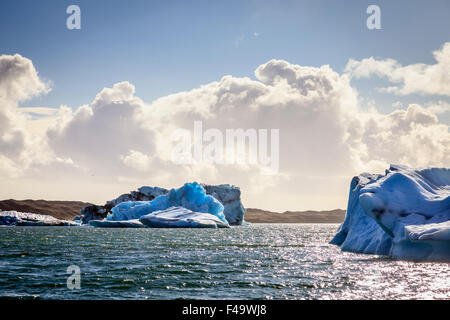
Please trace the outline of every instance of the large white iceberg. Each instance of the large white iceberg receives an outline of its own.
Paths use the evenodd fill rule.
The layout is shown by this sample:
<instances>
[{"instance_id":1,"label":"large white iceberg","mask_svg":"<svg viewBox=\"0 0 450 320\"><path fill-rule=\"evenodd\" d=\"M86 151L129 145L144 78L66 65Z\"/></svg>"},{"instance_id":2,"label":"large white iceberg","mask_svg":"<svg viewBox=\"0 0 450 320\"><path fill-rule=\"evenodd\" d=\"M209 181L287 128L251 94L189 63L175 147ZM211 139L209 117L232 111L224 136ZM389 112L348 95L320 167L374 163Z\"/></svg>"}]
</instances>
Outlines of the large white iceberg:
<instances>
[{"instance_id":1,"label":"large white iceberg","mask_svg":"<svg viewBox=\"0 0 450 320\"><path fill-rule=\"evenodd\" d=\"M156 228L227 228L230 226L226 223L213 214L201 212L194 212L188 209L181 207L171 207L165 210L156 211L140 217L139 221L147 227Z\"/></svg>"},{"instance_id":2,"label":"large white iceberg","mask_svg":"<svg viewBox=\"0 0 450 320\"><path fill-rule=\"evenodd\" d=\"M166 194L158 196L151 201L129 201L120 203L111 209L111 211L106 218L107 221L121 221L137 219L141 217L157 211L165 210L171 207L181 207L190 210L191 213L208 213L218 218L223 224L228 225L227 221L224 214L224 206L218 200L211 196L206 194L205 189L197 182L187 183L182 187L177 189L172 189Z\"/></svg>"},{"instance_id":3,"label":"large white iceberg","mask_svg":"<svg viewBox=\"0 0 450 320\"><path fill-rule=\"evenodd\" d=\"M347 251L385 255L400 259L450 261L450 169L440 168L411 169L402 166L391 166L384 175L363 174L352 179L346 217L331 243L341 246L342 250Z\"/></svg>"}]
</instances>

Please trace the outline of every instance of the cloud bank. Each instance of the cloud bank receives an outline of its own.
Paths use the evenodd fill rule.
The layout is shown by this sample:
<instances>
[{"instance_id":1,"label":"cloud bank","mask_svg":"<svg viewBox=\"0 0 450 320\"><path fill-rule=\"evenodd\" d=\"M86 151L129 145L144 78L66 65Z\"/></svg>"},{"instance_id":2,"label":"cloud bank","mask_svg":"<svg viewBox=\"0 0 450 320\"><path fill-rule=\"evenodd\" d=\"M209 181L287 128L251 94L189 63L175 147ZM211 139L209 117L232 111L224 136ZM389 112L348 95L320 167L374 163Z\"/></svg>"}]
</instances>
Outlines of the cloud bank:
<instances>
[{"instance_id":1,"label":"cloud bank","mask_svg":"<svg viewBox=\"0 0 450 320\"><path fill-rule=\"evenodd\" d=\"M379 60L372 57L358 61L350 59L346 67L345 71L356 78L367 78L373 75L387 79L391 82L399 85L383 88L383 91L390 92L400 95L406 95L416 93L427 95L439 95L450 96L450 42L446 42L441 49L433 52L437 64L429 65L420 63L403 66L395 60L391 59Z\"/></svg>"},{"instance_id":2,"label":"cloud bank","mask_svg":"<svg viewBox=\"0 0 450 320\"><path fill-rule=\"evenodd\" d=\"M17 54L13 56L7 55L0 56L0 176L16 177L22 175L22 171L28 169L33 162L40 162L44 161L43 156L39 150L39 145L46 143L41 138L33 135L26 130L26 124L27 120L26 116L17 109L19 103L50 90L50 84L45 82L40 79L31 61Z\"/></svg>"},{"instance_id":3,"label":"cloud bank","mask_svg":"<svg viewBox=\"0 0 450 320\"><path fill-rule=\"evenodd\" d=\"M12 187L2 192L1 197L20 197L16 194L28 192L30 197L77 199L100 203L142 185L157 185L165 187L175 187L186 181L196 180L207 183L231 183L242 187L245 205L273 210L324 209L344 207L350 177L363 171L382 171L392 162L413 166L450 166L450 136L448 125L439 122L436 113L445 112L448 105L444 103L431 106L412 105L385 115L374 109L363 111L359 104L358 92L351 86L349 72L354 78L377 74L401 85L389 90L399 94L418 92L434 94L448 94L450 80L446 73L449 69L450 44L445 44L443 48L435 53L437 65L415 65L403 67L393 60L380 61L370 58L358 62L350 59L345 74L339 74L329 66L315 67L300 66L281 60L271 60L255 69L255 79L226 76L219 80L191 90L162 97L152 102L145 102L135 95L135 88L130 82L121 82L100 91L93 101L74 110L62 105L56 114L49 113L47 127L43 132L32 129L34 120L16 107L19 103L49 90L50 85L40 79L31 61L19 55L0 57L0 179ZM275 175L263 175L258 164L222 164L200 163L189 165L174 164L171 160L171 152L176 142L170 139L174 131L181 128L192 132L194 121L200 121L205 129L214 128L224 132L228 129L280 129L279 172ZM428 87L418 85L413 81L426 76ZM439 79L438 83L430 84L431 80Z\"/></svg>"}]
</instances>

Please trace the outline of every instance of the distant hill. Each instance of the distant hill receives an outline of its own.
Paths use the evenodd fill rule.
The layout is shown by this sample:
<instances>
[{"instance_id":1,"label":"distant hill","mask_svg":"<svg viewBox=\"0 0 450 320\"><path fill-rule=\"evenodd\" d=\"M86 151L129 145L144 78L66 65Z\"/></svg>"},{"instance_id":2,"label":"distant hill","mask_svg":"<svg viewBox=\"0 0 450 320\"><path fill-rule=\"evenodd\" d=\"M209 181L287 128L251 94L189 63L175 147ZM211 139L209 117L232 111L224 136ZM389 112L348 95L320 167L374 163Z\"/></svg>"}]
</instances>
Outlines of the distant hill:
<instances>
[{"instance_id":1,"label":"distant hill","mask_svg":"<svg viewBox=\"0 0 450 320\"><path fill-rule=\"evenodd\" d=\"M328 211L287 211L282 213L267 211L259 209L251 208L247 208L245 215L245 221L256 223L342 223L344 220L346 211L341 209L337 209Z\"/></svg>"},{"instance_id":2,"label":"distant hill","mask_svg":"<svg viewBox=\"0 0 450 320\"><path fill-rule=\"evenodd\" d=\"M288 211L281 213L252 208L248 208L244 217L245 221L257 223L343 223L345 216L345 210L338 209L327 211ZM77 201L57 201L35 200L17 200L9 199L0 201L0 210L6 211L11 210L22 212L26 212L49 215L59 219L67 220L71 220L76 216L80 216L80 209L93 204Z\"/></svg>"},{"instance_id":3,"label":"distant hill","mask_svg":"<svg viewBox=\"0 0 450 320\"><path fill-rule=\"evenodd\" d=\"M0 201L0 210L7 211L11 210L14 211L34 213L53 216L58 219L68 220L72 220L76 216L80 216L80 209L91 204L89 203L77 201L57 201L35 200L16 200L11 199L7 200Z\"/></svg>"}]
</instances>

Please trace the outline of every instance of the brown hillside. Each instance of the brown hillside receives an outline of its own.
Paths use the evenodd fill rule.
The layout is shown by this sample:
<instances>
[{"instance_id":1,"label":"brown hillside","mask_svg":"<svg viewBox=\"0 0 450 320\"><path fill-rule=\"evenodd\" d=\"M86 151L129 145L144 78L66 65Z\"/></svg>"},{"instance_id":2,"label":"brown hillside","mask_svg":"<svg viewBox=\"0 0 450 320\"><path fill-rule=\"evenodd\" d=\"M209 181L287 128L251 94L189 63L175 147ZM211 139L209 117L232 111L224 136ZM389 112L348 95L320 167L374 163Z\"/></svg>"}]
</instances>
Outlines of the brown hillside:
<instances>
[{"instance_id":1,"label":"brown hillside","mask_svg":"<svg viewBox=\"0 0 450 320\"><path fill-rule=\"evenodd\" d=\"M22 212L27 212L48 215L52 216L59 219L72 220L76 216L80 215L80 209L86 206L90 205L90 203L83 202L77 201L57 201L35 200L18 200L11 199L7 200L0 201L0 210L7 211L12 210Z\"/></svg>"},{"instance_id":2,"label":"brown hillside","mask_svg":"<svg viewBox=\"0 0 450 320\"><path fill-rule=\"evenodd\" d=\"M281 213L262 210L260 209L248 208L245 214L245 221L256 223L343 223L345 216L345 210L338 209L327 211L288 211Z\"/></svg>"}]
</instances>

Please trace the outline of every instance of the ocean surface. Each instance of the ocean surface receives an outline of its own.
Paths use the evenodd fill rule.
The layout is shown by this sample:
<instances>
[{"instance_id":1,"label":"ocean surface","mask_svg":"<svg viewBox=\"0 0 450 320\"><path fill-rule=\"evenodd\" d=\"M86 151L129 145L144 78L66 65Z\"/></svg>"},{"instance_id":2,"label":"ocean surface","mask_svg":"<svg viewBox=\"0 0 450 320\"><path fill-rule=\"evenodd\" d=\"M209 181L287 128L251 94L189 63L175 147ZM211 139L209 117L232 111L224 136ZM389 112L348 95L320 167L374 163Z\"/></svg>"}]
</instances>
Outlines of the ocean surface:
<instances>
[{"instance_id":1,"label":"ocean surface","mask_svg":"<svg viewBox=\"0 0 450 320\"><path fill-rule=\"evenodd\" d=\"M76 227L0 227L0 298L77 299L450 299L450 265L446 263L421 263L406 261L397 261L377 256L341 252L339 248L328 243L335 233L338 224L253 224L249 226L226 229L107 229ZM80 267L80 289L67 288L67 268L72 265Z\"/></svg>"}]
</instances>

